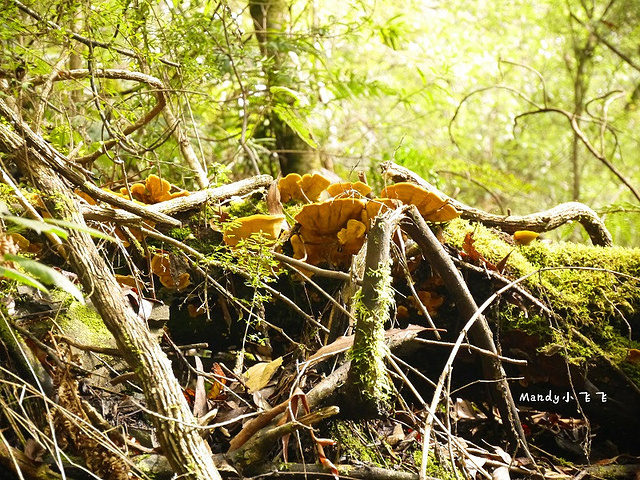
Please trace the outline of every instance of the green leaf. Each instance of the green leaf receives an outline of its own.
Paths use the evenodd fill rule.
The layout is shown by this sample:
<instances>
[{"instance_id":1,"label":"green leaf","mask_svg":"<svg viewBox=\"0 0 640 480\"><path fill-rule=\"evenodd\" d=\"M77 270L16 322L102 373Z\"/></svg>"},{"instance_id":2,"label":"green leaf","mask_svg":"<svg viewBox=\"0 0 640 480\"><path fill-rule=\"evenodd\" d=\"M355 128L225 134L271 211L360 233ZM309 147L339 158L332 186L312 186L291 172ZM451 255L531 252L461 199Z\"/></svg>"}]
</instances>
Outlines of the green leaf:
<instances>
[{"instance_id":1,"label":"green leaf","mask_svg":"<svg viewBox=\"0 0 640 480\"><path fill-rule=\"evenodd\" d=\"M12 261L20 265L23 269L43 283L52 285L61 289L73 296L78 301L84 304L84 297L78 288L65 276L59 272L39 262L16 255L10 254L5 254L4 258L9 261Z\"/></svg>"},{"instance_id":2,"label":"green leaf","mask_svg":"<svg viewBox=\"0 0 640 480\"><path fill-rule=\"evenodd\" d=\"M316 148L317 144L313 138L304 120L295 109L290 108L284 105L281 104L273 106L273 112L284 122L306 143L312 148Z\"/></svg>"},{"instance_id":3,"label":"green leaf","mask_svg":"<svg viewBox=\"0 0 640 480\"><path fill-rule=\"evenodd\" d=\"M47 288L39 282L32 277L24 274L18 271L11 268L0 266L0 277L17 281L18 282L35 288L44 292L48 292Z\"/></svg>"},{"instance_id":4,"label":"green leaf","mask_svg":"<svg viewBox=\"0 0 640 480\"><path fill-rule=\"evenodd\" d=\"M110 241L115 243L116 239L96 229L89 227L85 225L80 225L76 223L58 219L46 218L48 219L44 219L44 223L57 225L69 229L75 230L87 233L92 236L98 238Z\"/></svg>"},{"instance_id":5,"label":"green leaf","mask_svg":"<svg viewBox=\"0 0 640 480\"><path fill-rule=\"evenodd\" d=\"M23 227L31 229L35 231L39 234L44 233L48 233L55 234L64 239L67 239L68 235L67 231L61 228L56 226L50 225L44 222L20 217L10 216L4 216L3 219L8 220L14 223Z\"/></svg>"},{"instance_id":6,"label":"green leaf","mask_svg":"<svg viewBox=\"0 0 640 480\"><path fill-rule=\"evenodd\" d=\"M305 97L302 93L287 87L281 86L271 86L270 89L271 93L279 100L283 100L283 96L277 94L283 94L288 97L294 99L293 105L296 106L303 105L307 103Z\"/></svg>"}]
</instances>

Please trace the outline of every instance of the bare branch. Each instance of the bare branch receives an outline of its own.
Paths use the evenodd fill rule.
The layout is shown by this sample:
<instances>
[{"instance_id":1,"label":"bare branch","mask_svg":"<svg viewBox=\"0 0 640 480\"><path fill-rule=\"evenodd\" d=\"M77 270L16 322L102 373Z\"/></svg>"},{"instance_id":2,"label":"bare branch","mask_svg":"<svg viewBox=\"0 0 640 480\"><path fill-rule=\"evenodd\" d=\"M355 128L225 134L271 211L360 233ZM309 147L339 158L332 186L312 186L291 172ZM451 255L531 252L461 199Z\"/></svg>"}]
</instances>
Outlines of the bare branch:
<instances>
[{"instance_id":1,"label":"bare branch","mask_svg":"<svg viewBox=\"0 0 640 480\"><path fill-rule=\"evenodd\" d=\"M523 216L502 216L488 213L465 204L449 197L411 171L392 162L385 162L381 165L382 173L395 181L408 181L418 184L427 190L435 192L462 213L461 217L467 219L478 222L491 227L496 227L508 233L512 233L518 230L526 229L538 232L543 232L555 229L571 221L577 221L581 223L589 235L594 245L609 246L613 243L611 235L595 212L587 206L577 202L568 202L545 211Z\"/></svg>"}]
</instances>

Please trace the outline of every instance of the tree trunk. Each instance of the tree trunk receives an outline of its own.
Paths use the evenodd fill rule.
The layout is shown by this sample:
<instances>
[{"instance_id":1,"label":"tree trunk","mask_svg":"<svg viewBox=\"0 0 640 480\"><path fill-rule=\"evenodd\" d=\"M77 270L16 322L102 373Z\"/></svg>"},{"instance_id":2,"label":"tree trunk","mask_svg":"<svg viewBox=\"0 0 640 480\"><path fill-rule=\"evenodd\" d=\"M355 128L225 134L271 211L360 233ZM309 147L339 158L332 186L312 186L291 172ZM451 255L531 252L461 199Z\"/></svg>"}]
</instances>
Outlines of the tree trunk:
<instances>
[{"instance_id":1,"label":"tree trunk","mask_svg":"<svg viewBox=\"0 0 640 480\"><path fill-rule=\"evenodd\" d=\"M284 86L296 89L291 79L286 73L286 66L287 52L277 45L279 38L286 34L286 26L288 22L288 3L283 0L249 0L249 7L254 24L255 33L262 55L269 61L274 62L271 66L264 69L269 89L274 86ZM280 166L283 175L290 173L307 173L321 167L318 155L301 139L297 133L272 110L268 116L270 133L274 138Z\"/></svg>"}]
</instances>

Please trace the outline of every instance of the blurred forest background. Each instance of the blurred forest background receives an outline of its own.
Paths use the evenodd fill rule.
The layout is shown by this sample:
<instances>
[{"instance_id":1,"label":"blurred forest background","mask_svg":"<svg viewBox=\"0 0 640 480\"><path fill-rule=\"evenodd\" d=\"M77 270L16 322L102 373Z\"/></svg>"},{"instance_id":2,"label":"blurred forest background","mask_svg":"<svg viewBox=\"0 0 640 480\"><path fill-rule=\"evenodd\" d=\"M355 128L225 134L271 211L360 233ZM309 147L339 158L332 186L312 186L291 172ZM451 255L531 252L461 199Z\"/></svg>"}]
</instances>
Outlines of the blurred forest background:
<instances>
[{"instance_id":1,"label":"blurred forest background","mask_svg":"<svg viewBox=\"0 0 640 480\"><path fill-rule=\"evenodd\" d=\"M392 158L463 202L494 213L528 214L574 199L589 205L604 217L617 245L638 246L640 202L636 188L640 180L638 123L640 119L640 2L632 0L500 1L386 1L257 0L220 2L213 0L57 0L53 1L5 0L0 13L0 80L18 101L22 117L61 150L99 176L96 183L109 187L157 173L188 190L251 174L332 169L343 178L354 180L356 170L366 170L370 183L380 182L377 164ZM159 89L169 106L161 115L145 118L157 101ZM127 80L126 72L141 72L159 81L153 85ZM88 75L54 80L52 71L84 69ZM581 231L569 227L557 233L567 239L580 240ZM91 155L108 140L116 138L115 147L101 156ZM122 72L104 78L101 68ZM140 129L126 130L142 118Z\"/></svg>"}]
</instances>

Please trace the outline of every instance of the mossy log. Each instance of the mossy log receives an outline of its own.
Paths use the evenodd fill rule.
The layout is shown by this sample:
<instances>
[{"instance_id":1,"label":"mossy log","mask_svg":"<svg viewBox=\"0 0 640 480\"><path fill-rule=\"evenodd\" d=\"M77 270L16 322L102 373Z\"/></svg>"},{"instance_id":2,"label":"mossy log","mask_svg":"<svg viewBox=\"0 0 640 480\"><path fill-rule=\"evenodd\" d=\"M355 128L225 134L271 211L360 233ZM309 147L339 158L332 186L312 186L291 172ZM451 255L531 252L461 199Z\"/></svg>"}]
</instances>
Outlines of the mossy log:
<instances>
[{"instance_id":1,"label":"mossy log","mask_svg":"<svg viewBox=\"0 0 640 480\"><path fill-rule=\"evenodd\" d=\"M538 302L533 303L512 289L501 295L491 313L486 312L493 330L500 339L501 354L527 360L527 366L508 366L508 374L521 380L512 383L512 392L519 405L541 410L584 416L598 426L599 436L611 438L622 438L618 448L637 450L640 446L635 432L640 428L640 367L637 357L640 346L640 249L594 246L564 242L552 243L536 241L527 246L514 245L511 236L476 223L458 219L450 223L444 231L445 243L459 251L464 251L465 236L471 234L475 248L484 260L474 264L460 260L459 265L478 303L482 303L497 290L518 279L522 279L519 285ZM503 273L491 270L487 265L499 263L508 256Z\"/></svg>"}]
</instances>

